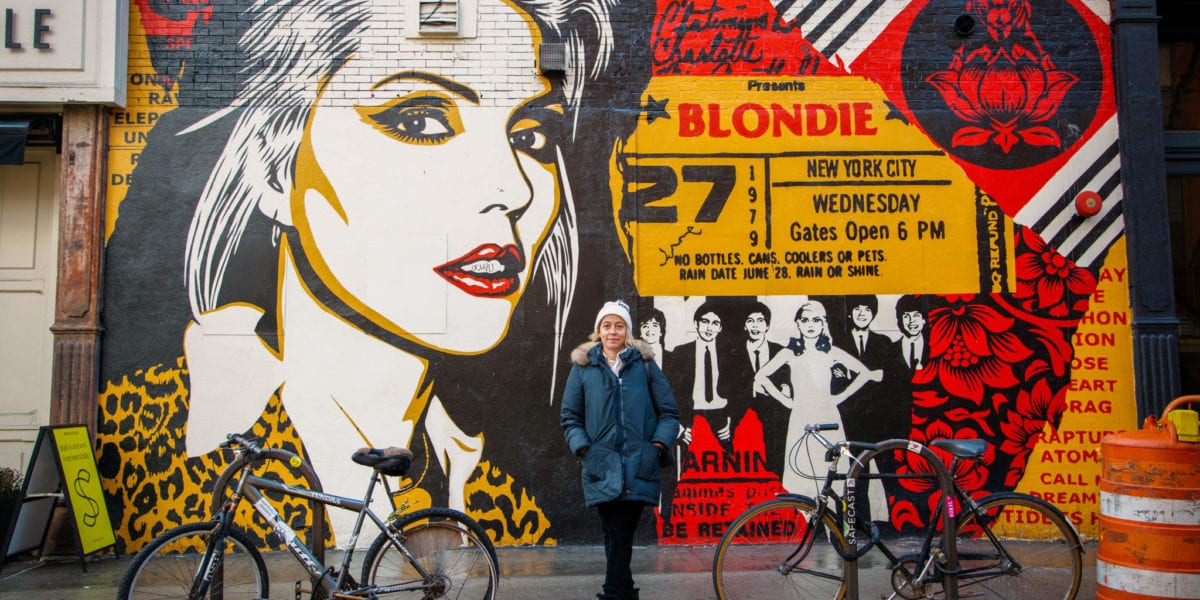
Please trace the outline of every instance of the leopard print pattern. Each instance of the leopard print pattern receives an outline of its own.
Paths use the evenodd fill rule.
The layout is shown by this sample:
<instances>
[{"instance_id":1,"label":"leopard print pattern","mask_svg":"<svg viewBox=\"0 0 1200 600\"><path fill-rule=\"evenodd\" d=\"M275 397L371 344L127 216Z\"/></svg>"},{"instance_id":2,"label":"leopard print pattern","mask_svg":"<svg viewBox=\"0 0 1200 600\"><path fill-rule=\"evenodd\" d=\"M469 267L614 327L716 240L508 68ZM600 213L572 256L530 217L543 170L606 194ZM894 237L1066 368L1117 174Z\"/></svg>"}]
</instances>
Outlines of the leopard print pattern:
<instances>
[{"instance_id":1,"label":"leopard print pattern","mask_svg":"<svg viewBox=\"0 0 1200 600\"><path fill-rule=\"evenodd\" d=\"M182 357L172 366L157 365L106 383L99 397L101 412L97 438L97 460L117 540L116 552L123 554L132 553L168 529L186 523L207 520L210 516L214 482L232 458L232 452L216 450L202 456L188 457L183 445L188 406L187 369ZM544 514L528 491L492 463L484 460L465 486L467 512L483 525L496 545L556 544ZM304 456L302 445L277 395L273 395L249 434L261 440L265 447L281 448ZM237 521L262 549L282 549L282 544L263 520L244 502L237 512ZM286 521L303 536L311 519L311 507L306 501L291 497L269 498ZM269 462L267 477L300 486L305 480L286 465ZM401 503L407 511L430 506L429 492L418 487L407 493ZM326 533L326 544L334 543L331 533Z\"/></svg>"}]
</instances>

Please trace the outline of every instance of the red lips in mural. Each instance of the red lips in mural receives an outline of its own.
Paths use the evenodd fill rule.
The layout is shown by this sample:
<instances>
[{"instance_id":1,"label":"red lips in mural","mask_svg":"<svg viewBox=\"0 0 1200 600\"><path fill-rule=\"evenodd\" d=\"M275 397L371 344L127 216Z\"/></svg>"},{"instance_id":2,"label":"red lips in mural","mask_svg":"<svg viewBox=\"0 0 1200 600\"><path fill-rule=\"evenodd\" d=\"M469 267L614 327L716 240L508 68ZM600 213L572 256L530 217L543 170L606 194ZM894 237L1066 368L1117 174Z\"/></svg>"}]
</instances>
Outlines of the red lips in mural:
<instances>
[{"instance_id":1,"label":"red lips in mural","mask_svg":"<svg viewBox=\"0 0 1200 600\"><path fill-rule=\"evenodd\" d=\"M494 244L483 244L465 255L439 266L434 269L438 274L468 294L483 297L502 297L514 293L519 287L519 277L524 267L524 261L520 251L516 246L508 245L501 247Z\"/></svg>"}]
</instances>

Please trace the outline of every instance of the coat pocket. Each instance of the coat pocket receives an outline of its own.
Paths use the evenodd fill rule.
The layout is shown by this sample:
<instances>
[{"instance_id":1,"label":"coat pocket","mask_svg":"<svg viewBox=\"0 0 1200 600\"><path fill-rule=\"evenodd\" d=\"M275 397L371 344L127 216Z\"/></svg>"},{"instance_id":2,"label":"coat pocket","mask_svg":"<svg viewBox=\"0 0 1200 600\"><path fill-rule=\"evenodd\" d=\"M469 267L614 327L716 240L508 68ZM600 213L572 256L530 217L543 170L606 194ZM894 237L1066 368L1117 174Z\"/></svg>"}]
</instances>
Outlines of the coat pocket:
<instances>
[{"instance_id":1,"label":"coat pocket","mask_svg":"<svg viewBox=\"0 0 1200 600\"><path fill-rule=\"evenodd\" d=\"M619 456L610 449L593 445L589 451L582 458L582 478L585 483L599 482L615 475L618 480L620 477L620 465Z\"/></svg>"},{"instance_id":2,"label":"coat pocket","mask_svg":"<svg viewBox=\"0 0 1200 600\"><path fill-rule=\"evenodd\" d=\"M656 482L660 479L659 470L659 449L650 442L644 442L638 455L639 456L637 476L641 479L648 481Z\"/></svg>"}]
</instances>

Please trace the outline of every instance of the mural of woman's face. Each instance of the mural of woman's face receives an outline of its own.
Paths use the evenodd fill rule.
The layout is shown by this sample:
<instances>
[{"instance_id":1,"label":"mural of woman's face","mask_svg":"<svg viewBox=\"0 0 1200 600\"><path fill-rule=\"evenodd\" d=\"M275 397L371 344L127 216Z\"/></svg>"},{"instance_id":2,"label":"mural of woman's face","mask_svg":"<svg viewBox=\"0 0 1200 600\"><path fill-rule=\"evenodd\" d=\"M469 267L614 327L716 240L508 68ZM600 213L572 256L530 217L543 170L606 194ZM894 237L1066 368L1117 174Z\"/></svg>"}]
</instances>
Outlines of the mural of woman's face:
<instances>
[{"instance_id":1,"label":"mural of woman's face","mask_svg":"<svg viewBox=\"0 0 1200 600\"><path fill-rule=\"evenodd\" d=\"M536 27L526 14L500 0L480 0L478 38L455 41L426 41L400 37L384 23L372 23L357 52L325 82L311 116L298 165L291 212L306 255L325 284L346 303L380 326L438 351L476 354L492 347L504 336L513 310L528 282L534 258L559 209L556 132L562 109L546 99L551 86L535 70ZM473 49L501 42L513 51L499 62Z\"/></svg>"},{"instance_id":2,"label":"mural of woman's face","mask_svg":"<svg viewBox=\"0 0 1200 600\"><path fill-rule=\"evenodd\" d=\"M796 323L799 330L802 336L808 339L814 339L824 332L826 315L812 307L805 307L801 311L797 318Z\"/></svg>"}]
</instances>

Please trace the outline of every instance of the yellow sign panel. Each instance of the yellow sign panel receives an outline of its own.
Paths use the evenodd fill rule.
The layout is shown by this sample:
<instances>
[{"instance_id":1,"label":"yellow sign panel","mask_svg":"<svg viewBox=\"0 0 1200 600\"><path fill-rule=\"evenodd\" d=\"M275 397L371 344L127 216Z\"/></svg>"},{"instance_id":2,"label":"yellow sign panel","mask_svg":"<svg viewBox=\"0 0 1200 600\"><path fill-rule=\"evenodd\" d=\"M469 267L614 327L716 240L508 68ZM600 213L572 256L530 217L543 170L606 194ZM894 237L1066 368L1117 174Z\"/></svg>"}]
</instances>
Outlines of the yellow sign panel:
<instances>
[{"instance_id":1,"label":"yellow sign panel","mask_svg":"<svg viewBox=\"0 0 1200 600\"><path fill-rule=\"evenodd\" d=\"M85 426L53 427L54 444L63 477L62 486L73 515L81 546L81 553L85 555L114 544L115 538L106 506L89 433Z\"/></svg>"},{"instance_id":2,"label":"yellow sign panel","mask_svg":"<svg viewBox=\"0 0 1200 600\"><path fill-rule=\"evenodd\" d=\"M975 186L957 164L887 103L885 95L873 83L854 77L772 78L715 78L657 77L643 96L645 117L627 144L616 152L612 182L617 226L624 233L640 295L720 295L1011 292L1013 225L993 200Z\"/></svg>"},{"instance_id":3,"label":"yellow sign panel","mask_svg":"<svg viewBox=\"0 0 1200 600\"><path fill-rule=\"evenodd\" d=\"M1081 533L1094 537L1098 534L1099 510L1099 486L1102 475L1101 441L1114 432L1137 429L1132 354L1133 343L1129 294L1129 272L1124 238L1120 238L1109 250L1103 266L1098 272L1096 289L1089 298L1089 306L1072 338L1071 381L1064 392L1066 409L1057 428L1048 423L1031 455L1017 490L1031 494L1054 504L1072 521Z\"/></svg>"}]
</instances>

